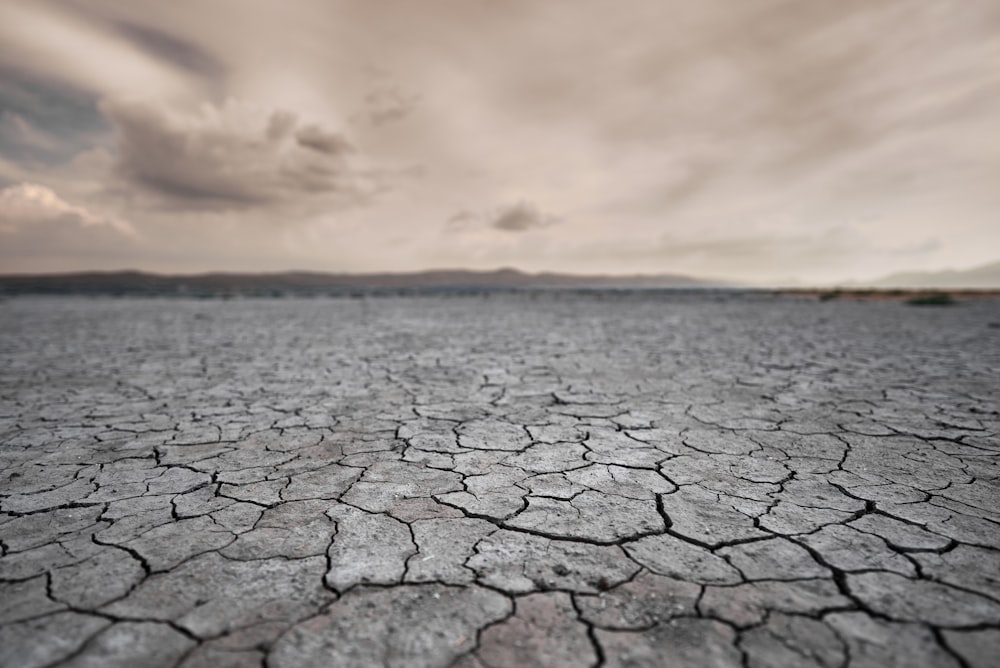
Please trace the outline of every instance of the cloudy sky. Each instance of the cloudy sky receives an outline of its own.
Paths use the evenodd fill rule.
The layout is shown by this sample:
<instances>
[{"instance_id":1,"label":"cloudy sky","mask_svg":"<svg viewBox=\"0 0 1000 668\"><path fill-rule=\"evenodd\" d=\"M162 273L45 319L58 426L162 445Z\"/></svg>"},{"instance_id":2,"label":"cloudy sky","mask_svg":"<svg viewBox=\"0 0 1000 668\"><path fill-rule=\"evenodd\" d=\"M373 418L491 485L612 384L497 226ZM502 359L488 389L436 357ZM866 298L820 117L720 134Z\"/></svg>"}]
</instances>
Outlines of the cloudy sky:
<instances>
[{"instance_id":1,"label":"cloudy sky","mask_svg":"<svg viewBox=\"0 0 1000 668\"><path fill-rule=\"evenodd\" d=\"M898 270L960 268L1000 259L1000 3L993 0L243 0L0 0L0 272L135 268L165 272L306 269L349 272L502 267L582 273L681 273L767 283L797 278L809 283L873 277Z\"/></svg>"}]
</instances>

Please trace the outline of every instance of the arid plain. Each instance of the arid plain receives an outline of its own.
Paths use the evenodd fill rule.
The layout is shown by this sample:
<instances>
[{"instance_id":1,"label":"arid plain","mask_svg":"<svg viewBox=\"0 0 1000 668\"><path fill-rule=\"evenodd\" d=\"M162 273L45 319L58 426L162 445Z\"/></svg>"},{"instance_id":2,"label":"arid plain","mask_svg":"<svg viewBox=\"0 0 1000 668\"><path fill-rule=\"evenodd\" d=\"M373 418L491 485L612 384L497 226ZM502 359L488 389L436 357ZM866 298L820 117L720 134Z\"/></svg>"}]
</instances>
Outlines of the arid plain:
<instances>
[{"instance_id":1,"label":"arid plain","mask_svg":"<svg viewBox=\"0 0 1000 668\"><path fill-rule=\"evenodd\" d=\"M939 308L750 293L642 291L530 291L456 296L217 300L12 298L0 305L0 666L64 666L605 666L987 667L1000 653L1000 301L987 298Z\"/></svg>"}]
</instances>

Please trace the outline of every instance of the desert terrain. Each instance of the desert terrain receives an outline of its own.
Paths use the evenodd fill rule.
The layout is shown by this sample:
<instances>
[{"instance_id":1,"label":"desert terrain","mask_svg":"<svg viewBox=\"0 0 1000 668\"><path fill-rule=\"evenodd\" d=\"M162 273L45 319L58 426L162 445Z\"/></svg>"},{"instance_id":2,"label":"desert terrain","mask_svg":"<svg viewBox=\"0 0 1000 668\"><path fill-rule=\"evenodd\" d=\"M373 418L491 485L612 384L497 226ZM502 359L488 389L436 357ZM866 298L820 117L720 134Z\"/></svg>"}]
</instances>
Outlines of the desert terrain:
<instances>
[{"instance_id":1,"label":"desert terrain","mask_svg":"<svg viewBox=\"0 0 1000 668\"><path fill-rule=\"evenodd\" d=\"M658 666L987 667L1000 652L1000 300L961 300L945 308L918 308L900 301L820 299L802 295L604 290L312 299L177 299L18 297L0 301L0 666L212 666Z\"/></svg>"}]
</instances>

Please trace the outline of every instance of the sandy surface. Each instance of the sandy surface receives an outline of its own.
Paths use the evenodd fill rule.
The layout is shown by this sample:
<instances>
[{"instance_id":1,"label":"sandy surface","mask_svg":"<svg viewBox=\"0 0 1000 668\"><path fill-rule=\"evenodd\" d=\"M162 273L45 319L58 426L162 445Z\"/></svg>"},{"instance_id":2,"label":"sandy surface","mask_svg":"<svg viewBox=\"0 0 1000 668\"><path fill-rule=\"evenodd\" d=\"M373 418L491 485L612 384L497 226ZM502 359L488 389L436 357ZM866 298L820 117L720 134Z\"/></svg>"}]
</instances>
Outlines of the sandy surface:
<instances>
[{"instance_id":1,"label":"sandy surface","mask_svg":"<svg viewBox=\"0 0 1000 668\"><path fill-rule=\"evenodd\" d=\"M546 293L465 297L232 301L15 299L0 302L0 663L4 666L551 666L990 666L1000 652L1000 302L983 301L944 308L787 298Z\"/></svg>"}]
</instances>

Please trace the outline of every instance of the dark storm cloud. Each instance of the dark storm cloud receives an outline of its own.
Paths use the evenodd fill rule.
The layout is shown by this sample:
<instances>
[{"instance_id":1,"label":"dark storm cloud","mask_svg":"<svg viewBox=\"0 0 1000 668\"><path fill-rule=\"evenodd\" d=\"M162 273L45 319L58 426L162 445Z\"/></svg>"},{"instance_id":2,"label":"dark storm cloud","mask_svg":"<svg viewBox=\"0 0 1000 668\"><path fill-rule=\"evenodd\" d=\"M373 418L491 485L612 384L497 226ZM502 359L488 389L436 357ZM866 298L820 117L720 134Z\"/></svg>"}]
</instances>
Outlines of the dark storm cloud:
<instances>
[{"instance_id":1,"label":"dark storm cloud","mask_svg":"<svg viewBox=\"0 0 1000 668\"><path fill-rule=\"evenodd\" d=\"M300 127L294 115L282 109L266 114L254 109L232 105L222 108L204 107L198 115L177 114L154 104L107 99L100 107L117 132L114 171L120 179L158 198L160 205L175 210L220 210L304 204L304 199L321 196L327 204L350 205L364 203L387 185L385 173L362 167L353 160L351 144L340 134L313 124Z\"/></svg>"},{"instance_id":2,"label":"dark storm cloud","mask_svg":"<svg viewBox=\"0 0 1000 668\"><path fill-rule=\"evenodd\" d=\"M124 20L109 21L113 29L151 56L168 62L191 73L219 82L225 78L226 69L222 62L194 42L177 37L155 27Z\"/></svg>"},{"instance_id":3,"label":"dark storm cloud","mask_svg":"<svg viewBox=\"0 0 1000 668\"><path fill-rule=\"evenodd\" d=\"M36 77L14 68L0 66L0 154L8 158L34 163L51 164L63 161L100 140L110 128L97 108L97 97L82 90Z\"/></svg>"}]
</instances>

